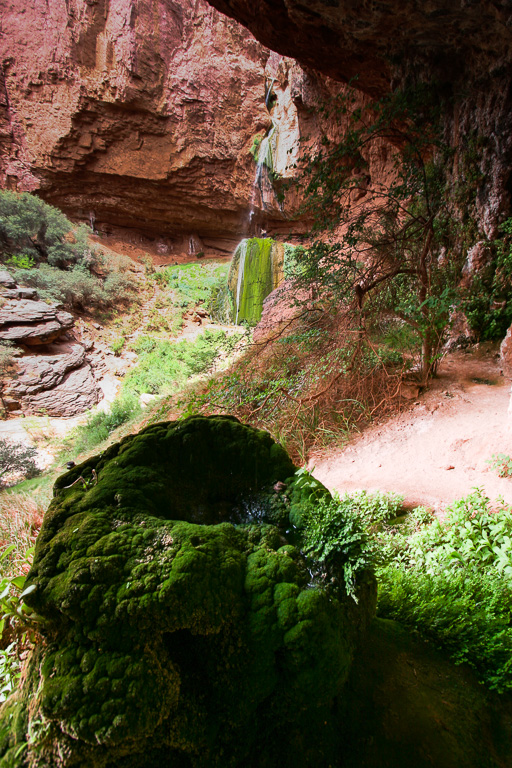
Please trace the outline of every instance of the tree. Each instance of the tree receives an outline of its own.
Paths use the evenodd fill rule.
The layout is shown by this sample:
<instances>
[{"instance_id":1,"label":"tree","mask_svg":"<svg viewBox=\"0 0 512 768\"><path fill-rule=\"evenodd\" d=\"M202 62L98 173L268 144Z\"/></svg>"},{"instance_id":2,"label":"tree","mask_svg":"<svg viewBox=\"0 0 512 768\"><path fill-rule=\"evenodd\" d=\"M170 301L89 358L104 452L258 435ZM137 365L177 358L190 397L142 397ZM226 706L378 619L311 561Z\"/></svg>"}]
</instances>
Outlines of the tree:
<instances>
[{"instance_id":1,"label":"tree","mask_svg":"<svg viewBox=\"0 0 512 768\"><path fill-rule=\"evenodd\" d=\"M320 149L309 156L303 168L305 192L305 212L313 216L315 241L308 247L295 275L297 286L315 285L320 301L343 308L357 319L359 340L364 338L372 312L405 323L421 343L419 379L423 385L434 370L444 331L456 298L456 289L463 253L461 236L468 222L456 209L453 202L465 185L464 164L460 158L460 150L449 147L442 137L440 104L434 90L423 87L389 94L379 101L362 105L362 97L351 87L341 94L328 111L342 126L342 137L337 140L324 136ZM385 141L392 155L392 168L389 178L381 181L370 178L368 156L369 147L380 141ZM459 168L457 180L454 173L455 160Z\"/></svg>"},{"instance_id":2,"label":"tree","mask_svg":"<svg viewBox=\"0 0 512 768\"><path fill-rule=\"evenodd\" d=\"M4 475L16 472L22 473L28 477L34 476L39 471L35 461L37 454L37 448L19 443L14 443L4 439L0 439L0 484Z\"/></svg>"},{"instance_id":3,"label":"tree","mask_svg":"<svg viewBox=\"0 0 512 768\"><path fill-rule=\"evenodd\" d=\"M61 268L78 263L89 265L94 259L94 254L88 242L88 228L84 225L74 229L72 224L62 212L33 195L26 193L18 194L8 191L0 191L0 249L2 260L15 267L27 267L44 262Z\"/></svg>"}]
</instances>

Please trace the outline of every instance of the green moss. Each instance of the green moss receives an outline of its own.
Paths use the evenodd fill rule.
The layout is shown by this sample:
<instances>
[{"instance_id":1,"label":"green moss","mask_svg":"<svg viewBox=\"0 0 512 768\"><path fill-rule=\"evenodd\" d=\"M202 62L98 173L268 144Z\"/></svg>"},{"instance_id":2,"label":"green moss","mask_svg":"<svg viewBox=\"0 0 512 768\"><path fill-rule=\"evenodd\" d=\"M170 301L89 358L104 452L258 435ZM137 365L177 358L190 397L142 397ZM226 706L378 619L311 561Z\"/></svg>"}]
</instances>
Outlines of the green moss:
<instances>
[{"instance_id":1,"label":"green moss","mask_svg":"<svg viewBox=\"0 0 512 768\"><path fill-rule=\"evenodd\" d=\"M270 238L252 238L243 240L236 249L230 268L228 276L228 288L231 299L230 304L233 308L232 321L238 324L245 321L250 325L256 325L261 318L264 299L278 286L282 278L284 246L276 243Z\"/></svg>"},{"instance_id":2,"label":"green moss","mask_svg":"<svg viewBox=\"0 0 512 768\"><path fill-rule=\"evenodd\" d=\"M359 626L341 592L311 586L308 565L299 549L287 537L291 494L297 507L301 490L294 492L294 466L284 451L264 432L247 427L230 417L193 417L182 422L158 424L126 439L59 478L37 543L34 563L27 582L37 587L26 599L43 619L44 644L30 662L28 681L42 675L35 702L30 685L20 690L26 734L34 721L48 723L51 731L40 749L47 767L125 765L135 768L165 765L220 766L327 766L333 761L334 737L327 753L322 745L325 727L336 733L332 718L350 666ZM23 736L13 738L8 708L4 708L0 721L6 736L1 744L5 761ZM36 760L31 742L14 765ZM370 595L366 604L357 609L364 620L372 611ZM91 483L70 486L80 474Z\"/></svg>"}]
</instances>

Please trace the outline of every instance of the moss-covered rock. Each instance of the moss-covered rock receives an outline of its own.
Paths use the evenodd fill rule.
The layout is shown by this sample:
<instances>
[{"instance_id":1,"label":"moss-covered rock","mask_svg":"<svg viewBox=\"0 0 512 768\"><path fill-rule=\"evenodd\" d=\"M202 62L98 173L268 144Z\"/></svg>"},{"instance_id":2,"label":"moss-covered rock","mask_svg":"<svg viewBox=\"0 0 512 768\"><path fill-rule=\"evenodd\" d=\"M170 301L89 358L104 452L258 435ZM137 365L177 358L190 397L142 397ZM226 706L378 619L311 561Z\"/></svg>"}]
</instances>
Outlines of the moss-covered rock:
<instances>
[{"instance_id":1,"label":"moss-covered rock","mask_svg":"<svg viewBox=\"0 0 512 768\"><path fill-rule=\"evenodd\" d=\"M302 495L292 479L295 468L286 454L265 432L246 427L230 417L193 417L182 422L158 424L124 440L59 479L39 537L28 583L37 587L26 600L42 618L42 642L32 656L22 688L3 708L0 721L0 766L120 767L283 766L329 766L338 750L336 718L359 630L372 612L371 586L357 607L342 591L313 586L305 558L289 538L291 505L297 517Z\"/></svg>"},{"instance_id":2,"label":"moss-covered rock","mask_svg":"<svg viewBox=\"0 0 512 768\"><path fill-rule=\"evenodd\" d=\"M230 267L227 284L227 291L229 295L230 315L230 321L239 324L244 321L252 326L257 324L261 318L264 300L284 280L284 245L269 238L257 238L242 239L235 252Z\"/></svg>"}]
</instances>

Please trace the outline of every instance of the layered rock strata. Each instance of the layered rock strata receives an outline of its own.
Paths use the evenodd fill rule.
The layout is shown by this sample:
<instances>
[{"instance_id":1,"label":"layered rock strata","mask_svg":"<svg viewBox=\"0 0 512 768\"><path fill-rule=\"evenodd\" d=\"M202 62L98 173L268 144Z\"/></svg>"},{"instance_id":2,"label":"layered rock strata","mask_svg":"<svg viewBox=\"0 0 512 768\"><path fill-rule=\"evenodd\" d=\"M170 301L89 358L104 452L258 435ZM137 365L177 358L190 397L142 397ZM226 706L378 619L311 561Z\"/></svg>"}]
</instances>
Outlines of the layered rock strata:
<instances>
[{"instance_id":1,"label":"layered rock strata","mask_svg":"<svg viewBox=\"0 0 512 768\"><path fill-rule=\"evenodd\" d=\"M63 311L59 305L41 301L25 299L15 300L11 299L5 302L0 308L0 340L21 343L32 346L49 343L55 340L65 331L73 326L74 318L70 313Z\"/></svg>"},{"instance_id":2,"label":"layered rock strata","mask_svg":"<svg viewBox=\"0 0 512 768\"><path fill-rule=\"evenodd\" d=\"M71 216L88 222L101 233L120 226L149 234L165 248L191 248L195 254L198 241L211 248L236 245L253 191L255 167L250 151L255 135L263 135L273 126L265 100L269 52L244 29L212 9L204 0L143 0L102 0L84 3L79 0L49 0L44 4L35 1L10 3L3 13L2 78L0 82L0 169L3 186L36 192ZM283 218L277 204L268 213L269 217Z\"/></svg>"},{"instance_id":3,"label":"layered rock strata","mask_svg":"<svg viewBox=\"0 0 512 768\"><path fill-rule=\"evenodd\" d=\"M74 416L96 405L100 398L100 391L93 370L93 366L99 369L103 361L99 361L94 353L89 354L84 344L64 342L61 337L67 338L75 322L74 317L56 304L39 301L36 290L17 285L8 271L0 271L0 299L5 301L0 307L0 341L12 345L16 352L8 371L0 385L0 399L5 410L15 415L30 415L43 413L49 416L66 417Z\"/></svg>"},{"instance_id":4,"label":"layered rock strata","mask_svg":"<svg viewBox=\"0 0 512 768\"><path fill-rule=\"evenodd\" d=\"M16 360L16 377L9 382L4 389L3 399L10 410L20 410L26 415L45 413L47 416L71 417L91 408L99 402L100 394L91 366L86 356L86 350L79 344L54 344L47 348L47 354L31 355L24 356Z\"/></svg>"}]
</instances>

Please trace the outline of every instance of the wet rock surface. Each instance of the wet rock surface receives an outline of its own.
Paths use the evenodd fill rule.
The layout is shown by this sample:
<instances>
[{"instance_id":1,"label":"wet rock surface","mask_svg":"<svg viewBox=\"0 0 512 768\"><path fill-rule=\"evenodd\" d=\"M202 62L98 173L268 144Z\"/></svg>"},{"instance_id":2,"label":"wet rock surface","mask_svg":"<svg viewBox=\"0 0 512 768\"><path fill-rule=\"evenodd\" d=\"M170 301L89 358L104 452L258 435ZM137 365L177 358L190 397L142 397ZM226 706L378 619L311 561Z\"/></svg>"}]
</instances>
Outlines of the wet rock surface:
<instances>
[{"instance_id":1,"label":"wet rock surface","mask_svg":"<svg viewBox=\"0 0 512 768\"><path fill-rule=\"evenodd\" d=\"M425 4L409 0L400 3L393 0L377 3L362 3L355 0L256 0L210 0L213 6L246 26L264 45L341 82L353 81L355 87L376 98L398 87L430 82L436 84L436 92L442 100L444 136L454 147L476 135L481 146L479 165L482 177L476 200L476 218L479 228L486 238L496 237L500 223L510 211L510 169L512 165L512 48L510 44L512 9L507 2L453 2L438 0Z\"/></svg>"}]
</instances>

